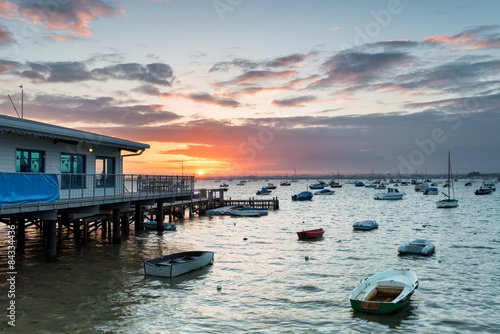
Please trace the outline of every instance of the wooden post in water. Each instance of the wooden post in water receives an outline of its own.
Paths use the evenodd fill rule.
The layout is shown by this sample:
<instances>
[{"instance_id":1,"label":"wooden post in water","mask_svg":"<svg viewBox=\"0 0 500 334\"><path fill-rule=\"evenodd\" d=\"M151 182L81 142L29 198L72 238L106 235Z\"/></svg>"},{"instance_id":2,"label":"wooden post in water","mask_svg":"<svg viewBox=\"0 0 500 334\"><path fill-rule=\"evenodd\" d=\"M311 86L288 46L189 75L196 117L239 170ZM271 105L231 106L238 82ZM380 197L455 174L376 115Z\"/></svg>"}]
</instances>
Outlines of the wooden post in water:
<instances>
[{"instance_id":1,"label":"wooden post in water","mask_svg":"<svg viewBox=\"0 0 500 334\"><path fill-rule=\"evenodd\" d=\"M107 218L102 220L101 221L101 226L102 236L105 240L106 239L107 233Z\"/></svg>"},{"instance_id":2,"label":"wooden post in water","mask_svg":"<svg viewBox=\"0 0 500 334\"><path fill-rule=\"evenodd\" d=\"M120 218L120 209L113 209L112 212L113 212L112 217L113 215L113 244L117 244L121 243L121 237Z\"/></svg>"},{"instance_id":3,"label":"wooden post in water","mask_svg":"<svg viewBox=\"0 0 500 334\"><path fill-rule=\"evenodd\" d=\"M56 219L52 219L54 220L44 220L44 224L46 227L46 261L49 262L53 262L57 261L56 240Z\"/></svg>"},{"instance_id":4,"label":"wooden post in water","mask_svg":"<svg viewBox=\"0 0 500 334\"><path fill-rule=\"evenodd\" d=\"M21 218L17 219L17 247L21 249L24 248L25 244L25 219Z\"/></svg>"},{"instance_id":5,"label":"wooden post in water","mask_svg":"<svg viewBox=\"0 0 500 334\"><path fill-rule=\"evenodd\" d=\"M128 236L129 234L129 214L128 212L124 212L124 213L122 216L122 230L125 236Z\"/></svg>"},{"instance_id":6,"label":"wooden post in water","mask_svg":"<svg viewBox=\"0 0 500 334\"><path fill-rule=\"evenodd\" d=\"M142 226L143 218L143 209L141 205L137 204L136 203L135 210L135 217L134 223L135 227L135 231L139 231L143 229L143 224Z\"/></svg>"},{"instance_id":7,"label":"wooden post in water","mask_svg":"<svg viewBox=\"0 0 500 334\"><path fill-rule=\"evenodd\" d=\"M89 221L86 219L84 219L84 242L86 243L88 242L90 238L89 233Z\"/></svg>"},{"instance_id":8,"label":"wooden post in water","mask_svg":"<svg viewBox=\"0 0 500 334\"><path fill-rule=\"evenodd\" d=\"M164 222L163 202L157 202L156 217L157 227L157 231L160 232L164 231L163 221Z\"/></svg>"},{"instance_id":9,"label":"wooden post in water","mask_svg":"<svg viewBox=\"0 0 500 334\"><path fill-rule=\"evenodd\" d=\"M209 190L208 193L208 209L212 209L213 207L213 190Z\"/></svg>"}]
</instances>

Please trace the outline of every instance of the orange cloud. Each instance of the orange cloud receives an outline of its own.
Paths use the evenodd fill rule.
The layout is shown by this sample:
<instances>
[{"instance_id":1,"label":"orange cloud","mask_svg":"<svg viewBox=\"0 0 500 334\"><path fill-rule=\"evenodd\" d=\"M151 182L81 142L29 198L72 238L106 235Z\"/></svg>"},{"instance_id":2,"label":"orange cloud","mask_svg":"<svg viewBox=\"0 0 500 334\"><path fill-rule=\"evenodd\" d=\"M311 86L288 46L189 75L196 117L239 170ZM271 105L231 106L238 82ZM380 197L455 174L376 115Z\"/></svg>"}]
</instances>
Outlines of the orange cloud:
<instances>
[{"instance_id":1,"label":"orange cloud","mask_svg":"<svg viewBox=\"0 0 500 334\"><path fill-rule=\"evenodd\" d=\"M91 36L92 32L89 27L91 21L105 17L112 17L125 14L125 8L121 7L114 7L103 2L91 1L70 0L61 2L60 1L44 5L44 2L30 3L13 4L4 0L0 0L0 17L10 20L24 20L33 25L42 26L46 29L53 30L70 30L74 35L81 36Z\"/></svg>"},{"instance_id":2,"label":"orange cloud","mask_svg":"<svg viewBox=\"0 0 500 334\"><path fill-rule=\"evenodd\" d=\"M496 48L500 47L500 39L497 38L487 39L482 38L482 39L475 38L471 33L464 33L455 35L452 36L440 35L432 37L428 37L423 40L428 43L435 43L452 45L455 47L448 47L448 49L455 50L463 49L467 50L482 49Z\"/></svg>"},{"instance_id":3,"label":"orange cloud","mask_svg":"<svg viewBox=\"0 0 500 334\"><path fill-rule=\"evenodd\" d=\"M64 42L69 40L73 40L76 38L72 36L62 35L52 34L54 35L50 35L49 38L50 39L54 41L60 42Z\"/></svg>"},{"instance_id":4,"label":"orange cloud","mask_svg":"<svg viewBox=\"0 0 500 334\"><path fill-rule=\"evenodd\" d=\"M18 10L18 6L15 4L8 2L4 0L0 0L0 17L9 20L16 19L18 15L17 16Z\"/></svg>"}]
</instances>

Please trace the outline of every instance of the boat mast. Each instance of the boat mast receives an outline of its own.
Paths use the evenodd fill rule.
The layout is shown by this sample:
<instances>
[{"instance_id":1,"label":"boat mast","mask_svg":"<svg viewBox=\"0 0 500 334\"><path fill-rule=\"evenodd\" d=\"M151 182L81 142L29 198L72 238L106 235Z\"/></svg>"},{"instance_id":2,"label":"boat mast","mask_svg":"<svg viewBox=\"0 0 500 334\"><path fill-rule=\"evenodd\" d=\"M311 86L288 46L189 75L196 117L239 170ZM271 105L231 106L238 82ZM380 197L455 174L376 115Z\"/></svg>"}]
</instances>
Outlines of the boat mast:
<instances>
[{"instance_id":1,"label":"boat mast","mask_svg":"<svg viewBox=\"0 0 500 334\"><path fill-rule=\"evenodd\" d=\"M454 188L452 175L451 162L451 155L449 150L449 157L448 176L449 187L448 188L448 198L452 198L450 196L450 187L453 188L453 198L455 198Z\"/></svg>"}]
</instances>

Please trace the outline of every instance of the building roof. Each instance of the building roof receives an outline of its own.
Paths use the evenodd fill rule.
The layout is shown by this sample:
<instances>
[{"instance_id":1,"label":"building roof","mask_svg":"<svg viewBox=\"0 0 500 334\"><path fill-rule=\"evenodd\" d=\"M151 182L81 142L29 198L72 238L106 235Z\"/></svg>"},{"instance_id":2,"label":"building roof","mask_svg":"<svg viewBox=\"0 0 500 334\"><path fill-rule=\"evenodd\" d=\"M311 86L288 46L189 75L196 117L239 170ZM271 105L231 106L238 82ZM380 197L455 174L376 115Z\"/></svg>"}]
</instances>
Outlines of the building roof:
<instances>
[{"instance_id":1,"label":"building roof","mask_svg":"<svg viewBox=\"0 0 500 334\"><path fill-rule=\"evenodd\" d=\"M0 133L15 133L22 135L36 136L42 138L50 138L57 142L63 142L77 144L82 142L92 146L97 146L101 145L105 146L118 148L122 150L135 152L151 148L148 144L141 143L104 135L97 134L89 132L72 129L45 123L3 115L0 115Z\"/></svg>"}]
</instances>

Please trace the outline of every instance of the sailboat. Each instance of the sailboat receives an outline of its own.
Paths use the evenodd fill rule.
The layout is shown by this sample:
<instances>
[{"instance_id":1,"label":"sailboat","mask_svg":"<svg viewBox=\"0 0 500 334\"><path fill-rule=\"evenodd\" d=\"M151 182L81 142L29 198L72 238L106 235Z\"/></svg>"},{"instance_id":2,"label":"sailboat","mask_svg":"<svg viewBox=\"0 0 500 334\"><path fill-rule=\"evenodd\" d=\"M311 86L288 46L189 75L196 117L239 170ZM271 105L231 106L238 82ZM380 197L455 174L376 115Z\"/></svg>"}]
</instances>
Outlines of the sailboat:
<instances>
[{"instance_id":1,"label":"sailboat","mask_svg":"<svg viewBox=\"0 0 500 334\"><path fill-rule=\"evenodd\" d=\"M452 189L453 193L453 197L455 197L453 185L453 181L452 174L450 157L450 153L449 151L448 160L448 176L447 183L452 186L447 187L448 191L448 194L444 193L443 193L446 197L446 198L436 202L438 208L450 208L457 207L458 205L458 200L454 198L451 198L450 190L451 191Z\"/></svg>"},{"instance_id":2,"label":"sailboat","mask_svg":"<svg viewBox=\"0 0 500 334\"><path fill-rule=\"evenodd\" d=\"M329 185L331 186L329 187L336 188L340 188L343 186L340 183L340 181L339 172L337 173L338 175L338 180L336 183L334 180L330 181Z\"/></svg>"}]
</instances>

